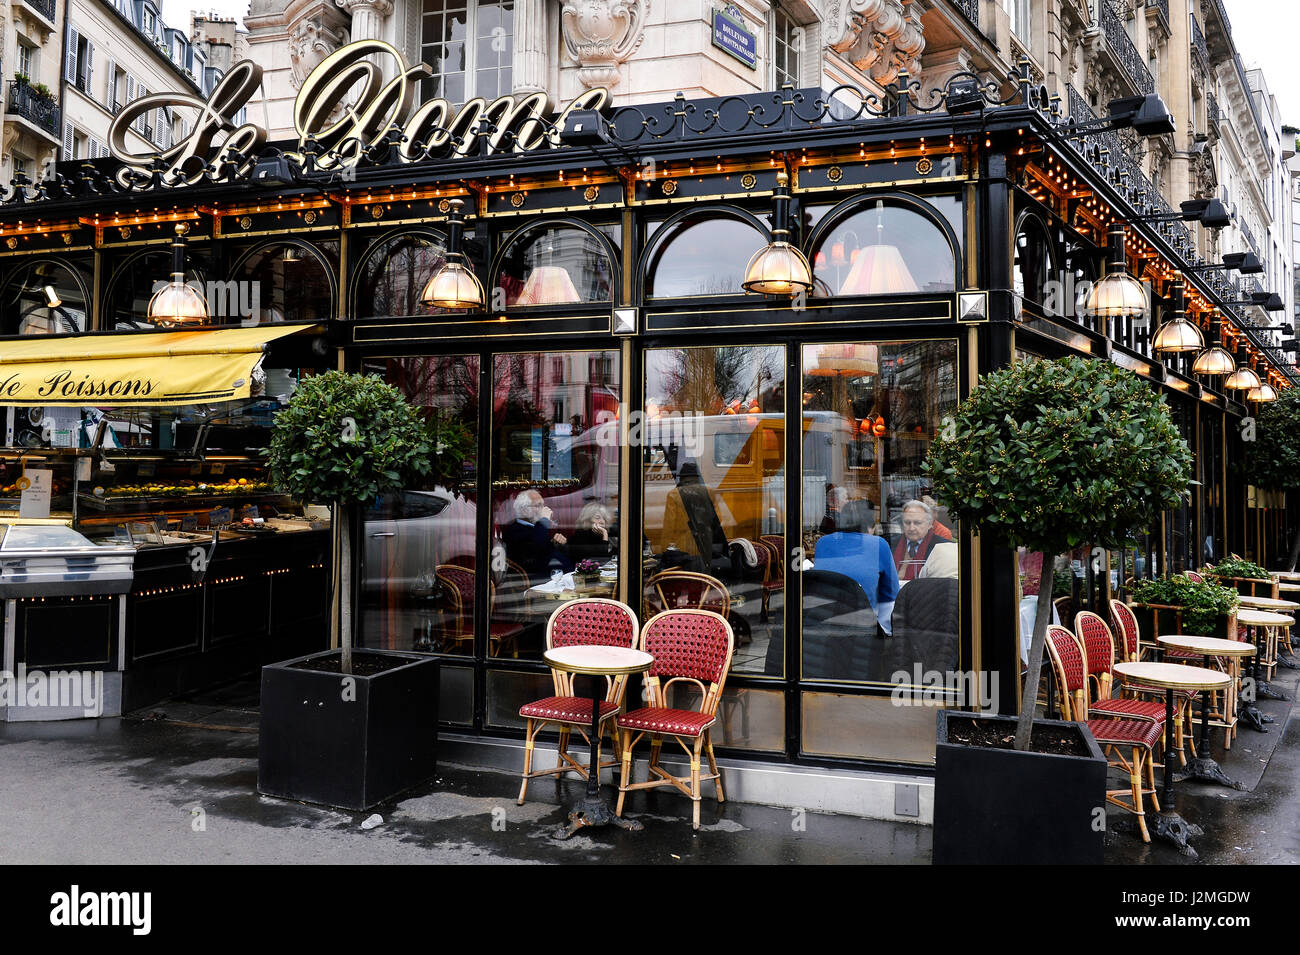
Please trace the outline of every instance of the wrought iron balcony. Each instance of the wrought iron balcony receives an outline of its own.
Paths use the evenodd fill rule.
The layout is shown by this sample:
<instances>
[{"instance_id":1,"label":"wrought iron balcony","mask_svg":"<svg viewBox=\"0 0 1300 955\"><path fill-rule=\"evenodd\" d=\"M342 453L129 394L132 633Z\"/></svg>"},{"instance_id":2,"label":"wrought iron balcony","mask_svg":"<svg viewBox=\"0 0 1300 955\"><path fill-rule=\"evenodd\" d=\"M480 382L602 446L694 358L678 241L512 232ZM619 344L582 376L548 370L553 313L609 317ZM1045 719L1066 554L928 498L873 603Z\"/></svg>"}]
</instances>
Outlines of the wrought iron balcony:
<instances>
[{"instance_id":1,"label":"wrought iron balcony","mask_svg":"<svg viewBox=\"0 0 1300 955\"><path fill-rule=\"evenodd\" d=\"M1099 25L1114 55L1139 91L1145 94L1154 92L1155 88L1153 77L1129 36L1119 16L1114 9L1109 0L1099 0Z\"/></svg>"},{"instance_id":2,"label":"wrought iron balcony","mask_svg":"<svg viewBox=\"0 0 1300 955\"><path fill-rule=\"evenodd\" d=\"M1162 16L1166 27L1170 24L1169 13L1169 0L1147 0L1147 6L1157 8Z\"/></svg>"},{"instance_id":3,"label":"wrought iron balcony","mask_svg":"<svg viewBox=\"0 0 1300 955\"><path fill-rule=\"evenodd\" d=\"M1192 32L1192 39L1191 41L1193 50L1201 56L1204 64L1209 65L1209 54L1208 47L1197 17L1193 14L1191 18Z\"/></svg>"},{"instance_id":4,"label":"wrought iron balcony","mask_svg":"<svg viewBox=\"0 0 1300 955\"><path fill-rule=\"evenodd\" d=\"M962 13L969 22L979 29L980 23L980 17L979 12L980 4L980 0L952 0L952 4L958 11Z\"/></svg>"},{"instance_id":5,"label":"wrought iron balcony","mask_svg":"<svg viewBox=\"0 0 1300 955\"><path fill-rule=\"evenodd\" d=\"M1207 119L1208 131L1213 135L1217 133L1220 118L1219 109L1216 98L1213 93L1207 93Z\"/></svg>"},{"instance_id":6,"label":"wrought iron balcony","mask_svg":"<svg viewBox=\"0 0 1300 955\"><path fill-rule=\"evenodd\" d=\"M42 96L28 83L15 80L9 83L7 99L7 110L9 114L20 116L57 138L60 132L60 112L55 99L49 96Z\"/></svg>"},{"instance_id":7,"label":"wrought iron balcony","mask_svg":"<svg viewBox=\"0 0 1300 955\"><path fill-rule=\"evenodd\" d=\"M51 24L55 23L55 4L54 0L23 0L24 3L42 15Z\"/></svg>"}]
</instances>

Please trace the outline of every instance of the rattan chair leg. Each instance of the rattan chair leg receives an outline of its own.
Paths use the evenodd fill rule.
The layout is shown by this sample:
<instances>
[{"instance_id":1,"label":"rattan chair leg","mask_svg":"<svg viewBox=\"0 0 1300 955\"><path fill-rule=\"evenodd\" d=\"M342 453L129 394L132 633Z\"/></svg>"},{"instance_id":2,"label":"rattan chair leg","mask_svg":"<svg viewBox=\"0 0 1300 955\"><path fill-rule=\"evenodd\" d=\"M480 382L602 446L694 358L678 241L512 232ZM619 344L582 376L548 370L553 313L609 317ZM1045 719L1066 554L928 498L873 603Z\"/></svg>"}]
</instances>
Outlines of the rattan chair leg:
<instances>
[{"instance_id":1,"label":"rattan chair leg","mask_svg":"<svg viewBox=\"0 0 1300 955\"><path fill-rule=\"evenodd\" d=\"M567 750L570 738L571 730L568 726L561 726L557 751L557 768L562 768L566 765Z\"/></svg>"},{"instance_id":2,"label":"rattan chair leg","mask_svg":"<svg viewBox=\"0 0 1300 955\"><path fill-rule=\"evenodd\" d=\"M690 789L693 808L693 828L697 830L700 828L700 805L701 799L700 760L703 735L695 737L690 763Z\"/></svg>"},{"instance_id":3,"label":"rattan chair leg","mask_svg":"<svg viewBox=\"0 0 1300 955\"><path fill-rule=\"evenodd\" d=\"M1143 798L1143 784L1141 758L1141 751L1135 748L1132 752L1133 770L1130 775L1134 805L1139 827L1144 843L1150 843L1150 836L1146 825Z\"/></svg>"},{"instance_id":4,"label":"rattan chair leg","mask_svg":"<svg viewBox=\"0 0 1300 955\"><path fill-rule=\"evenodd\" d=\"M522 783L517 802L521 807L525 802L527 789L532 769L532 761L534 753L534 722L531 718L526 723L526 733L525 752Z\"/></svg>"},{"instance_id":5,"label":"rattan chair leg","mask_svg":"<svg viewBox=\"0 0 1300 955\"><path fill-rule=\"evenodd\" d=\"M621 734L620 748L622 753L619 792L616 808L616 815L621 817L623 813L624 803L628 788L632 781L632 750L631 731L621 731L616 728L615 732Z\"/></svg>"},{"instance_id":6,"label":"rattan chair leg","mask_svg":"<svg viewBox=\"0 0 1300 955\"><path fill-rule=\"evenodd\" d=\"M1154 811L1159 812L1160 810L1155 779L1155 773L1156 757L1154 751L1148 755L1145 767L1150 790L1150 797Z\"/></svg>"},{"instance_id":7,"label":"rattan chair leg","mask_svg":"<svg viewBox=\"0 0 1300 955\"><path fill-rule=\"evenodd\" d=\"M710 773L714 776L715 787L717 802L721 804L725 802L725 798L721 773L718 768L711 739L711 734L709 730L704 731L704 741Z\"/></svg>"}]
</instances>

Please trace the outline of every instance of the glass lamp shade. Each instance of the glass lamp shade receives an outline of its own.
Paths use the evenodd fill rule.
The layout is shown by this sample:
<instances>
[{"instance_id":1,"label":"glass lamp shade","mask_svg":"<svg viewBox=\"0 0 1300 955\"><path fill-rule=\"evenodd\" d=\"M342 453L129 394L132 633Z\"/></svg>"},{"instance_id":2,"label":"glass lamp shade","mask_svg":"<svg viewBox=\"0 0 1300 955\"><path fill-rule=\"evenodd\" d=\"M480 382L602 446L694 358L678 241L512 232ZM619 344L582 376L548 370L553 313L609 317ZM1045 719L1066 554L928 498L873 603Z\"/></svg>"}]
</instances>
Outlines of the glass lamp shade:
<instances>
[{"instance_id":1,"label":"glass lamp shade","mask_svg":"<svg viewBox=\"0 0 1300 955\"><path fill-rule=\"evenodd\" d=\"M1178 317L1167 322L1158 329L1151 344L1154 350L1161 353L1182 353L1203 350L1204 340L1201 332L1195 325L1184 318Z\"/></svg>"},{"instance_id":2,"label":"glass lamp shade","mask_svg":"<svg viewBox=\"0 0 1300 955\"><path fill-rule=\"evenodd\" d=\"M811 290L813 284L810 266L802 253L784 240L775 239L752 256L747 266L742 286L746 293L792 296L798 292Z\"/></svg>"},{"instance_id":3,"label":"glass lamp shade","mask_svg":"<svg viewBox=\"0 0 1300 955\"><path fill-rule=\"evenodd\" d=\"M476 275L463 263L454 259L446 261L428 282L419 299L424 305L454 309L465 309L482 308L484 303L484 290Z\"/></svg>"},{"instance_id":4,"label":"glass lamp shade","mask_svg":"<svg viewBox=\"0 0 1300 955\"><path fill-rule=\"evenodd\" d=\"M1257 387L1250 389L1247 394L1247 400L1264 403L1277 400L1278 396L1274 388L1269 383L1264 382Z\"/></svg>"},{"instance_id":5,"label":"glass lamp shade","mask_svg":"<svg viewBox=\"0 0 1300 955\"><path fill-rule=\"evenodd\" d=\"M898 247L893 245L874 244L855 251L856 255L852 256L853 264L840 289L840 295L867 295L918 292L919 288L908 268Z\"/></svg>"},{"instance_id":6,"label":"glass lamp shade","mask_svg":"<svg viewBox=\"0 0 1300 955\"><path fill-rule=\"evenodd\" d=\"M1084 304L1084 315L1093 318L1141 318L1148 313L1148 303L1145 287L1125 271L1115 271L1107 274L1093 285L1088 294Z\"/></svg>"},{"instance_id":7,"label":"glass lamp shade","mask_svg":"<svg viewBox=\"0 0 1300 955\"><path fill-rule=\"evenodd\" d=\"M1225 389L1238 390L1247 390L1257 388L1263 383L1255 371L1247 366L1239 366L1224 382Z\"/></svg>"},{"instance_id":8,"label":"glass lamp shade","mask_svg":"<svg viewBox=\"0 0 1300 955\"><path fill-rule=\"evenodd\" d=\"M56 308L61 306L62 302L60 297L55 289L52 285L44 285L43 292L48 308Z\"/></svg>"},{"instance_id":9,"label":"glass lamp shade","mask_svg":"<svg viewBox=\"0 0 1300 955\"><path fill-rule=\"evenodd\" d=\"M1193 373L1200 375L1230 375L1235 369L1235 361L1232 355L1220 346L1215 345L1206 349L1198 355L1193 364Z\"/></svg>"},{"instance_id":10,"label":"glass lamp shade","mask_svg":"<svg viewBox=\"0 0 1300 955\"><path fill-rule=\"evenodd\" d=\"M580 302L580 297L567 270L558 266L538 266L529 273L519 296L514 304L522 306L535 305L570 304Z\"/></svg>"},{"instance_id":11,"label":"glass lamp shade","mask_svg":"<svg viewBox=\"0 0 1300 955\"><path fill-rule=\"evenodd\" d=\"M173 273L170 282L153 295L148 306L147 317L150 322L165 327L172 327L205 323L209 317L207 305L202 295L195 289L185 283L183 273Z\"/></svg>"}]
</instances>

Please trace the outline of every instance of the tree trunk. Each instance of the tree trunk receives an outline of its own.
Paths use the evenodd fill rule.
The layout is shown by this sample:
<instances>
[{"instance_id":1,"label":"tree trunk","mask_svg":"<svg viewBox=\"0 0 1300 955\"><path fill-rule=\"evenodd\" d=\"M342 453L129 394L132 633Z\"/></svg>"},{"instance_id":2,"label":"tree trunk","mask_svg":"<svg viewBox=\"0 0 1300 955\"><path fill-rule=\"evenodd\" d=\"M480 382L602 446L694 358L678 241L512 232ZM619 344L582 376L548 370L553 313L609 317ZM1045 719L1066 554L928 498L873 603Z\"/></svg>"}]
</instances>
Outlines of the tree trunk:
<instances>
[{"instance_id":1,"label":"tree trunk","mask_svg":"<svg viewBox=\"0 0 1300 955\"><path fill-rule=\"evenodd\" d=\"M1035 622L1028 663L1028 668L1016 733L1015 750L1027 751L1029 747L1041 674L1046 635L1052 604L1052 588L1054 577L1052 556L1044 551L1041 572Z\"/></svg>"},{"instance_id":2,"label":"tree trunk","mask_svg":"<svg viewBox=\"0 0 1300 955\"><path fill-rule=\"evenodd\" d=\"M350 505L335 504L333 517L338 539L338 561L335 573L337 591L339 595L338 631L338 644L341 650L341 671L346 674L352 674L352 607L351 534L352 514Z\"/></svg>"}]
</instances>

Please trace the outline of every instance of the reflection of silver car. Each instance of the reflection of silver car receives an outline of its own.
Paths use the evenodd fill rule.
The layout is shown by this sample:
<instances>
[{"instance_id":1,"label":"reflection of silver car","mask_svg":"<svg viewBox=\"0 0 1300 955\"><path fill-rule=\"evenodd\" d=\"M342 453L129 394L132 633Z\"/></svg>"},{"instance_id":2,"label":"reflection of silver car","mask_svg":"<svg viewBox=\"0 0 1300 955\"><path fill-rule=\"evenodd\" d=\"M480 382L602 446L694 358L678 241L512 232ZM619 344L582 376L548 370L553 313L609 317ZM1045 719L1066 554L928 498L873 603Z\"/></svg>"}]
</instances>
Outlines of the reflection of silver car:
<instances>
[{"instance_id":1,"label":"reflection of silver car","mask_svg":"<svg viewBox=\"0 0 1300 955\"><path fill-rule=\"evenodd\" d=\"M401 595L410 594L425 586L439 564L457 563L472 564L475 552L475 504L442 488L431 491L402 491L385 496L365 513L364 542L363 592L372 593L384 591Z\"/></svg>"}]
</instances>

